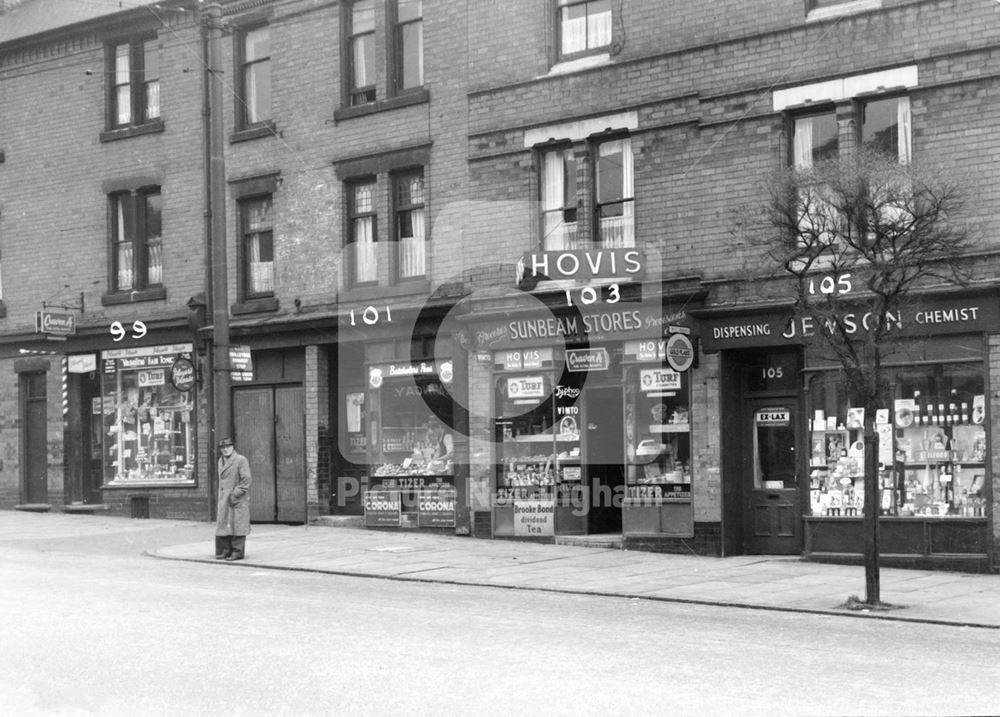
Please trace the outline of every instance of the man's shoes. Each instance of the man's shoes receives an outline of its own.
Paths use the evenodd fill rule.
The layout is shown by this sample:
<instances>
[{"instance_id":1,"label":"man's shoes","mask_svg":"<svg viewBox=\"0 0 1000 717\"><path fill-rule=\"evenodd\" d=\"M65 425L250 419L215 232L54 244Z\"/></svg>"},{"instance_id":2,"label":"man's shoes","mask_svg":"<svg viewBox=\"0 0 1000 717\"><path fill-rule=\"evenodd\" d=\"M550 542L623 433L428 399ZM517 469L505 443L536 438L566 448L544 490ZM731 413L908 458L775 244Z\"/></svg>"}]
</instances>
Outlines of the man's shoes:
<instances>
[{"instance_id":1,"label":"man's shoes","mask_svg":"<svg viewBox=\"0 0 1000 717\"><path fill-rule=\"evenodd\" d=\"M222 553L220 554L216 554L215 557L216 560L221 560L228 559L228 558L230 554L226 553Z\"/></svg>"},{"instance_id":2,"label":"man's shoes","mask_svg":"<svg viewBox=\"0 0 1000 717\"><path fill-rule=\"evenodd\" d=\"M224 557L225 561L231 561L242 560L244 556L235 554L231 554Z\"/></svg>"}]
</instances>

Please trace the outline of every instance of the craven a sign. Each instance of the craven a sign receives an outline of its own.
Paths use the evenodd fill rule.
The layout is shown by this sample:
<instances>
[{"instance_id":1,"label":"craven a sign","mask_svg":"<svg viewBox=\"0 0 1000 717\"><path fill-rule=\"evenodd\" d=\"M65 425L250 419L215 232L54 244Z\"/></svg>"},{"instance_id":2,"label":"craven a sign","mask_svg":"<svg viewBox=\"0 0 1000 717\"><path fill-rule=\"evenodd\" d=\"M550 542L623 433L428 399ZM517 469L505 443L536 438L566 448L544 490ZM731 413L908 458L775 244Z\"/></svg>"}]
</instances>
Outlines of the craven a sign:
<instances>
[{"instance_id":1,"label":"craven a sign","mask_svg":"<svg viewBox=\"0 0 1000 717\"><path fill-rule=\"evenodd\" d=\"M68 312L58 312L46 310L36 312L36 333L43 333L54 336L67 336L74 335L76 331L75 315Z\"/></svg>"}]
</instances>

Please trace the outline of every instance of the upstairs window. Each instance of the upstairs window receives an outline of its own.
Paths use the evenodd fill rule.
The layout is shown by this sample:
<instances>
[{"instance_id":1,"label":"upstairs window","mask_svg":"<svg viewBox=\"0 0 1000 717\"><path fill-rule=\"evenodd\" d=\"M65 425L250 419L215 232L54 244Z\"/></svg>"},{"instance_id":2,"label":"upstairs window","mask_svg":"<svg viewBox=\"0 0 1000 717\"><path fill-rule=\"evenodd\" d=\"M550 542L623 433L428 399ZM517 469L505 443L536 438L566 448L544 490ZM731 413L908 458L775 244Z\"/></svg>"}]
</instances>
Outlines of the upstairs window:
<instances>
[{"instance_id":1,"label":"upstairs window","mask_svg":"<svg viewBox=\"0 0 1000 717\"><path fill-rule=\"evenodd\" d=\"M245 128L264 123L271 119L271 80L269 27L262 26L244 31L237 35L238 47L238 75L237 120L239 128Z\"/></svg>"},{"instance_id":2,"label":"upstairs window","mask_svg":"<svg viewBox=\"0 0 1000 717\"><path fill-rule=\"evenodd\" d=\"M595 210L597 219L597 238L603 248L630 247L634 246L634 201L633 178L633 158L630 139L624 138L598 144L596 150Z\"/></svg>"},{"instance_id":3,"label":"upstairs window","mask_svg":"<svg viewBox=\"0 0 1000 717\"><path fill-rule=\"evenodd\" d=\"M397 92L424 86L422 0L398 0L396 7L396 27L394 35L393 49L395 54L395 74Z\"/></svg>"},{"instance_id":4,"label":"upstairs window","mask_svg":"<svg viewBox=\"0 0 1000 717\"><path fill-rule=\"evenodd\" d=\"M373 283L378 281L376 248L377 236L377 218L375 202L375 196L377 185L374 180L365 180L348 185L348 207L350 230L349 239L352 245L351 279L354 285Z\"/></svg>"},{"instance_id":5,"label":"upstairs window","mask_svg":"<svg viewBox=\"0 0 1000 717\"><path fill-rule=\"evenodd\" d=\"M558 8L559 18L558 24L560 36L559 41L560 59L601 50L608 47L612 40L612 7L611 0L559 0Z\"/></svg>"},{"instance_id":6,"label":"upstairs window","mask_svg":"<svg viewBox=\"0 0 1000 717\"><path fill-rule=\"evenodd\" d=\"M426 241L424 191L424 179L422 170L393 176L395 211L396 237L398 245L398 275L400 279L423 277L426 273Z\"/></svg>"},{"instance_id":7,"label":"upstairs window","mask_svg":"<svg viewBox=\"0 0 1000 717\"><path fill-rule=\"evenodd\" d=\"M540 189L542 232L542 246L544 250L579 249L577 237L577 166L573 151L569 147L543 152L540 157L541 173Z\"/></svg>"},{"instance_id":8,"label":"upstairs window","mask_svg":"<svg viewBox=\"0 0 1000 717\"><path fill-rule=\"evenodd\" d=\"M826 113L794 118L793 126L793 160L795 168L800 169L811 167L824 160L835 158L838 154L839 143L838 132L838 125L835 114L832 110Z\"/></svg>"},{"instance_id":9,"label":"upstairs window","mask_svg":"<svg viewBox=\"0 0 1000 717\"><path fill-rule=\"evenodd\" d=\"M162 254L162 202L159 187L150 187L131 192L122 192L111 195L112 231L112 262L111 283L113 291L124 291L141 290L149 287L162 285L163 279Z\"/></svg>"},{"instance_id":10,"label":"upstairs window","mask_svg":"<svg viewBox=\"0 0 1000 717\"><path fill-rule=\"evenodd\" d=\"M912 154L910 104L908 96L873 100L861 103L861 141L863 146L895 158L902 164L909 164Z\"/></svg>"},{"instance_id":11,"label":"upstairs window","mask_svg":"<svg viewBox=\"0 0 1000 717\"><path fill-rule=\"evenodd\" d=\"M143 124L160 117L159 52L154 46L155 40L147 38L113 45L109 50L110 77L112 84L109 95L109 127L113 129L124 128Z\"/></svg>"},{"instance_id":12,"label":"upstairs window","mask_svg":"<svg viewBox=\"0 0 1000 717\"><path fill-rule=\"evenodd\" d=\"M374 0L357 0L350 5L348 34L346 45L349 49L349 93L350 105L360 105L374 102L376 98L375 41L375 7Z\"/></svg>"},{"instance_id":13,"label":"upstairs window","mask_svg":"<svg viewBox=\"0 0 1000 717\"><path fill-rule=\"evenodd\" d=\"M241 235L242 271L241 291L243 300L270 297L274 295L274 251L272 205L272 196L268 196L240 199L239 206Z\"/></svg>"}]
</instances>

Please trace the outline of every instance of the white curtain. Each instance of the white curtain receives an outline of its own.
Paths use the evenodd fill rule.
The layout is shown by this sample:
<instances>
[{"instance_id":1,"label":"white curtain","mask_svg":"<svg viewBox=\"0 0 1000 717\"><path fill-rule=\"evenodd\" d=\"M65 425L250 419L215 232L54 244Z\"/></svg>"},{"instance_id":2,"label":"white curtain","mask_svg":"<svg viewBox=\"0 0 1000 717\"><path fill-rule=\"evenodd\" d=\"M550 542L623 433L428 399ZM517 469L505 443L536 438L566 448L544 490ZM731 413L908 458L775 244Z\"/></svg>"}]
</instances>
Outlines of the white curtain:
<instances>
[{"instance_id":1,"label":"white curtain","mask_svg":"<svg viewBox=\"0 0 1000 717\"><path fill-rule=\"evenodd\" d=\"M588 48L598 48L610 44L612 32L612 19L610 7L606 10L602 10L589 15L588 27L587 44ZM597 5L605 5L608 3L597 3Z\"/></svg>"},{"instance_id":2,"label":"white curtain","mask_svg":"<svg viewBox=\"0 0 1000 717\"><path fill-rule=\"evenodd\" d=\"M273 261L269 260L262 260L261 251L261 234L256 234L251 238L250 247L251 290L256 293L265 293L273 291Z\"/></svg>"},{"instance_id":3,"label":"white curtain","mask_svg":"<svg viewBox=\"0 0 1000 717\"><path fill-rule=\"evenodd\" d=\"M813 166L813 118L808 117L796 119L794 124L793 155L794 167L797 169L803 169Z\"/></svg>"},{"instance_id":4,"label":"white curtain","mask_svg":"<svg viewBox=\"0 0 1000 717\"><path fill-rule=\"evenodd\" d=\"M401 250L400 275L405 278L426 275L426 247L425 232L424 209L419 207L410 212L412 231L412 237L400 237Z\"/></svg>"},{"instance_id":5,"label":"white curtain","mask_svg":"<svg viewBox=\"0 0 1000 717\"><path fill-rule=\"evenodd\" d=\"M543 249L551 251L570 249L567 227L564 222L563 206L565 195L565 165L564 150L545 152L542 156L542 179Z\"/></svg>"},{"instance_id":6,"label":"white curtain","mask_svg":"<svg viewBox=\"0 0 1000 717\"><path fill-rule=\"evenodd\" d=\"M898 99L897 110L897 132L898 136L897 141L898 156L900 164L908 164L912 159L911 121L910 102L908 97L902 97Z\"/></svg>"},{"instance_id":7,"label":"white curtain","mask_svg":"<svg viewBox=\"0 0 1000 717\"><path fill-rule=\"evenodd\" d=\"M355 220L354 225L355 278L356 283L373 282L377 280L376 265L376 254L374 236L374 217L362 217Z\"/></svg>"},{"instance_id":8,"label":"white curtain","mask_svg":"<svg viewBox=\"0 0 1000 717\"><path fill-rule=\"evenodd\" d=\"M115 72L117 124L122 125L131 123L131 82L130 47L129 43L116 46L115 55Z\"/></svg>"},{"instance_id":9,"label":"white curtain","mask_svg":"<svg viewBox=\"0 0 1000 717\"><path fill-rule=\"evenodd\" d=\"M634 181L633 177L634 161L630 139L623 139L621 145L622 156L623 198L627 200L632 199L632 201L623 201L623 222L620 247L633 247L635 243L634 222Z\"/></svg>"},{"instance_id":10,"label":"white curtain","mask_svg":"<svg viewBox=\"0 0 1000 717\"><path fill-rule=\"evenodd\" d=\"M131 289L133 285L133 244L126 228L125 215L127 199L123 196L119 196L115 201L116 219L117 261L117 289Z\"/></svg>"}]
</instances>

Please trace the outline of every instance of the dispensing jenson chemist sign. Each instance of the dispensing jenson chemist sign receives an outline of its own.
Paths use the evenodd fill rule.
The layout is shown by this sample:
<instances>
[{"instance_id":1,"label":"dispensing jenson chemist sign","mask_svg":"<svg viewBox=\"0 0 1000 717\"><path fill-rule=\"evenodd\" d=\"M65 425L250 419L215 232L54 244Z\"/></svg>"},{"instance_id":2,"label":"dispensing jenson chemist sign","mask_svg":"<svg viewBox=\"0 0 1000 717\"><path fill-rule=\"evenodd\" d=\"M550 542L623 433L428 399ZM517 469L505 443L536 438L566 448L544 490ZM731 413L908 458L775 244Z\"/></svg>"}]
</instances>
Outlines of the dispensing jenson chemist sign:
<instances>
[{"instance_id":1,"label":"dispensing jenson chemist sign","mask_svg":"<svg viewBox=\"0 0 1000 717\"><path fill-rule=\"evenodd\" d=\"M791 307L778 310L749 314L733 315L699 316L702 347L705 351L750 347L775 346L802 343L828 329L807 316L792 316ZM900 313L889 317L891 327L905 336L987 332L1000 325L1000 306L996 293L990 293L924 297L903 309ZM858 304L851 304L845 300L844 311L840 318L849 334L861 334L873 329L875 318Z\"/></svg>"}]
</instances>

